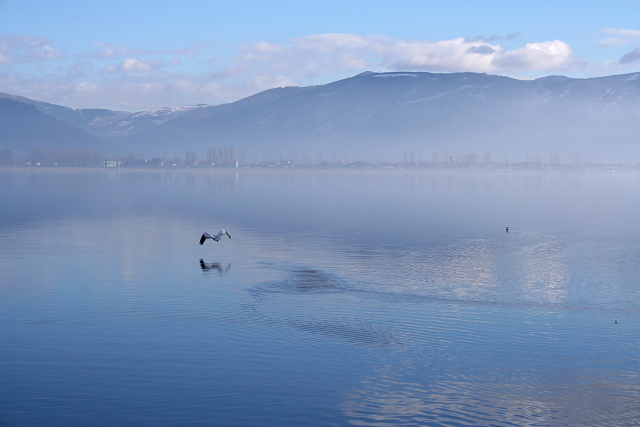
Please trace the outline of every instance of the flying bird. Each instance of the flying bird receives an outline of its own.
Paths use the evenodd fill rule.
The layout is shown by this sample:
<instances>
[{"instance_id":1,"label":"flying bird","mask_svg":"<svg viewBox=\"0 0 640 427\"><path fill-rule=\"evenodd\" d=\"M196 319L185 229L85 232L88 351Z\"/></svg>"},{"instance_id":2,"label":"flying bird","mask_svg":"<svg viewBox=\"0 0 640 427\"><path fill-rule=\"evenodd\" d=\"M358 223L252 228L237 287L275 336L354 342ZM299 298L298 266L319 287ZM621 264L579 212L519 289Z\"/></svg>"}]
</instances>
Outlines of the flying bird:
<instances>
[{"instance_id":1,"label":"flying bird","mask_svg":"<svg viewBox=\"0 0 640 427\"><path fill-rule=\"evenodd\" d=\"M206 240L208 239L212 239L217 242L226 234L230 239L231 237L230 235L226 230L222 229L214 236L213 236L207 232L204 232L199 241L200 245L203 245Z\"/></svg>"}]
</instances>

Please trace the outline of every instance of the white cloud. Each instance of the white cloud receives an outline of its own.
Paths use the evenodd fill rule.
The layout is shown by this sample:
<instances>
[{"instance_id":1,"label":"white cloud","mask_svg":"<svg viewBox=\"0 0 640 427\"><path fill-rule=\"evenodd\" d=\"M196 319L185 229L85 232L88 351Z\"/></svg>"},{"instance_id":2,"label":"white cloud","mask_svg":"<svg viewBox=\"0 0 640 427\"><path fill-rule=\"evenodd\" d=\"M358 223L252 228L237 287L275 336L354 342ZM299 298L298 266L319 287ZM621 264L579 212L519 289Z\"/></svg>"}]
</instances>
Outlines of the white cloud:
<instances>
[{"instance_id":1,"label":"white cloud","mask_svg":"<svg viewBox=\"0 0 640 427\"><path fill-rule=\"evenodd\" d=\"M139 59L135 57L133 57L125 60L120 63L115 65L110 65L102 71L106 73L125 72L134 72L141 73L150 72L155 70L163 65L162 61L157 59L145 61Z\"/></svg>"},{"instance_id":2,"label":"white cloud","mask_svg":"<svg viewBox=\"0 0 640 427\"><path fill-rule=\"evenodd\" d=\"M31 36L7 35L0 35L0 64L21 63L58 59L65 58L64 52L54 46L51 40L43 37Z\"/></svg>"},{"instance_id":3,"label":"white cloud","mask_svg":"<svg viewBox=\"0 0 640 427\"><path fill-rule=\"evenodd\" d=\"M124 46L115 47L106 43L98 41L94 41L93 44L101 49L100 51L92 53L89 56L97 58L103 58L107 59L112 58L116 58L134 54L138 54L142 53L139 50Z\"/></svg>"},{"instance_id":4,"label":"white cloud","mask_svg":"<svg viewBox=\"0 0 640 427\"><path fill-rule=\"evenodd\" d=\"M496 56L492 61L492 65L496 67L496 71L507 71L541 70L539 71L566 69L571 65L576 64L572 57L572 51L569 45L563 41L555 40L548 42L530 43L519 49L504 52Z\"/></svg>"},{"instance_id":5,"label":"white cloud","mask_svg":"<svg viewBox=\"0 0 640 427\"><path fill-rule=\"evenodd\" d=\"M601 32L613 35L618 37L608 38L601 41L596 45L607 47L628 45L629 44L637 44L640 40L640 30L619 28L610 28L601 30ZM611 71L619 71L629 67L630 64L634 64L640 61L640 46L622 56L619 61L607 61L601 68Z\"/></svg>"},{"instance_id":6,"label":"white cloud","mask_svg":"<svg viewBox=\"0 0 640 427\"><path fill-rule=\"evenodd\" d=\"M157 51L140 49L130 46L123 45L115 46L99 41L93 41L92 44L98 47L98 51L82 56L86 57L106 59L120 58L129 56L164 55L176 55L190 57L196 56L205 45L197 45L182 49L166 50Z\"/></svg>"},{"instance_id":7,"label":"white cloud","mask_svg":"<svg viewBox=\"0 0 640 427\"><path fill-rule=\"evenodd\" d=\"M93 73L78 75L71 73L66 73L47 79L29 77L19 73L4 73L0 72L0 92L20 95L33 99L76 108L107 108L117 110L137 111L161 108L169 106L209 103L215 104L238 99L255 93L254 86L243 81L227 83L214 81L209 75L190 76L183 73L156 71L149 73Z\"/></svg>"},{"instance_id":8,"label":"white cloud","mask_svg":"<svg viewBox=\"0 0 640 427\"><path fill-rule=\"evenodd\" d=\"M617 37L608 38L597 43L597 46L610 47L626 45L633 43L637 43L640 38L640 30L617 28L610 28L601 30L602 33L610 34ZM619 64L624 65L631 63L637 62L638 49L636 49L626 54L620 59Z\"/></svg>"},{"instance_id":9,"label":"white cloud","mask_svg":"<svg viewBox=\"0 0 640 427\"><path fill-rule=\"evenodd\" d=\"M617 29L613 29L609 28L611 29L605 29L601 30L601 32L614 35L615 36L627 38L640 38L640 30L626 29L619 28Z\"/></svg>"},{"instance_id":10,"label":"white cloud","mask_svg":"<svg viewBox=\"0 0 640 427\"><path fill-rule=\"evenodd\" d=\"M186 60L192 55L197 55L201 47L159 52L144 51L126 46L113 46L100 42L94 42L100 51L73 57L78 61L36 75L32 68L20 74L16 68L0 67L0 91L22 95L30 98L74 107L126 109L132 111L179 105L233 101L266 89L282 86L320 84L359 73L366 70L455 72L460 71L485 72L494 74L513 75L520 73L559 73L587 66L575 58L570 45L560 40L532 43L513 49L502 47L500 40L511 40L516 36L460 38L440 41L403 40L377 35L319 34L299 38L285 44L262 42L240 44L233 55L216 57L208 62ZM14 60L7 49L0 44L0 63ZM48 39L38 39L36 45L54 47ZM206 72L197 67L204 63L211 69Z\"/></svg>"},{"instance_id":11,"label":"white cloud","mask_svg":"<svg viewBox=\"0 0 640 427\"><path fill-rule=\"evenodd\" d=\"M440 41L408 41L379 36L365 36L346 34L320 34L297 39L289 46L276 45L263 42L241 46L241 52L233 58L233 64L221 71L220 76L228 77L245 73L254 73L270 75L285 75L291 78L308 78L324 74L351 70L382 69L397 71L403 70L424 71L468 71L498 73L511 73L568 69L578 64L569 45L560 40L528 44L519 49L508 50L497 44L492 44L482 38L466 39L462 38Z\"/></svg>"},{"instance_id":12,"label":"white cloud","mask_svg":"<svg viewBox=\"0 0 640 427\"><path fill-rule=\"evenodd\" d=\"M607 47L616 46L627 45L631 43L630 40L622 38L607 38L597 43L597 46Z\"/></svg>"}]
</instances>

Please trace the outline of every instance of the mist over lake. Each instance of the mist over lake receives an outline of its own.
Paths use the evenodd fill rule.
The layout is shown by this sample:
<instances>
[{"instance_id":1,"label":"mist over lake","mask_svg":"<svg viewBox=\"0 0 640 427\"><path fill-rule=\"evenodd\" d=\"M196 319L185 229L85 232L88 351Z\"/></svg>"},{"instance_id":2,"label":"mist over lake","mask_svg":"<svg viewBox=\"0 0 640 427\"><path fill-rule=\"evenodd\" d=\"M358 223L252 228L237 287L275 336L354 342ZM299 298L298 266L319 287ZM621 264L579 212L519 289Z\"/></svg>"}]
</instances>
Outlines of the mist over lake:
<instances>
[{"instance_id":1,"label":"mist over lake","mask_svg":"<svg viewBox=\"0 0 640 427\"><path fill-rule=\"evenodd\" d=\"M607 174L430 170L257 170L245 169L179 170L0 168L0 425L97 426L130 425L285 426L512 425L633 426L639 421L640 278L640 173ZM216 233L224 227L233 238L197 244L202 232Z\"/></svg>"}]
</instances>

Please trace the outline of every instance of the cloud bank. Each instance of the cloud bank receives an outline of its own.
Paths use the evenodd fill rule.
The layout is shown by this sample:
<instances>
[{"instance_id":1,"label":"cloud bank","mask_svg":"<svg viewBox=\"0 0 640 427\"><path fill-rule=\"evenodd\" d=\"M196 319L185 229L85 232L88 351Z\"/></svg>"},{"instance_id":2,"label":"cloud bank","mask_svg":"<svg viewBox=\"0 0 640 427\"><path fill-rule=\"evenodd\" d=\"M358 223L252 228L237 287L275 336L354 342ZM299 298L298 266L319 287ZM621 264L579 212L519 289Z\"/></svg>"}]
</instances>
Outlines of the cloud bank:
<instances>
[{"instance_id":1,"label":"cloud bank","mask_svg":"<svg viewBox=\"0 0 640 427\"><path fill-rule=\"evenodd\" d=\"M221 75L252 71L259 74L281 75L285 74L298 77L312 77L337 71L379 69L394 71L402 70L444 72L468 71L504 74L514 74L525 71L567 71L580 66L568 44L559 40L527 44L522 48L510 50L479 37L471 39L465 38L432 42L428 41L407 41L378 36L365 36L346 34L320 34L297 39L289 46L276 45L263 42L242 45L239 54L233 58L233 65L222 71Z\"/></svg>"},{"instance_id":2,"label":"cloud bank","mask_svg":"<svg viewBox=\"0 0 640 427\"><path fill-rule=\"evenodd\" d=\"M162 61L157 59L145 61L134 57L125 60L118 64L111 65L102 70L106 73L125 72L148 72L153 71L163 65Z\"/></svg>"},{"instance_id":3,"label":"cloud bank","mask_svg":"<svg viewBox=\"0 0 640 427\"><path fill-rule=\"evenodd\" d=\"M53 41L44 37L30 36L0 35L0 65L7 64L11 64L49 60L55 60L64 58L65 54L59 49L55 47Z\"/></svg>"},{"instance_id":4,"label":"cloud bank","mask_svg":"<svg viewBox=\"0 0 640 427\"><path fill-rule=\"evenodd\" d=\"M596 45L606 47L619 46L637 43L640 43L640 30L619 28L610 28L601 30L602 33L613 35L617 37L609 38L601 41ZM631 51L623 55L617 63L624 66L638 62L640 62L640 45Z\"/></svg>"},{"instance_id":5,"label":"cloud bank","mask_svg":"<svg viewBox=\"0 0 640 427\"><path fill-rule=\"evenodd\" d=\"M513 45L518 35L461 38L434 41L397 39L383 36L331 33L305 36L280 44L258 41L215 52L207 45L160 51L145 50L129 46L115 46L99 41L92 42L93 51L71 55L56 47L52 40L34 36L0 36L0 91L75 107L112 108L133 111L176 105L203 103L216 104L235 100L272 87L319 84L354 75L366 70L379 71L479 72L517 77L555 74L569 74L595 66L577 57L569 44L561 40L533 42L516 47L504 47L501 42ZM631 43L640 39L640 31L624 29L606 29L601 32L612 36L598 44L604 47ZM634 49L616 62L620 68L640 60L640 51ZM26 64L36 61L44 72L36 73Z\"/></svg>"}]
</instances>

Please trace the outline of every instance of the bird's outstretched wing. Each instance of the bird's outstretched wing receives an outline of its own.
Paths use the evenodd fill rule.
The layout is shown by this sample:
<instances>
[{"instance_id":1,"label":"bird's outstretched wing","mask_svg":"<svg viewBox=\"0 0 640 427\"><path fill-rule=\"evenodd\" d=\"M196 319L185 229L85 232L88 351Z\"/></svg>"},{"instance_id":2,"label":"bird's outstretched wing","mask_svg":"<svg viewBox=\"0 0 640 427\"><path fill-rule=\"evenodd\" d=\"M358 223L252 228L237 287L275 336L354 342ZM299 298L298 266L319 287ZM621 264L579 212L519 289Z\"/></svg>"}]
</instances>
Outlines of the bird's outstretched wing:
<instances>
[{"instance_id":1,"label":"bird's outstretched wing","mask_svg":"<svg viewBox=\"0 0 640 427\"><path fill-rule=\"evenodd\" d=\"M225 235L225 234L231 238L231 237L228 232L224 229L222 229L216 234L218 235L214 236L214 240L219 241L221 237Z\"/></svg>"},{"instance_id":2,"label":"bird's outstretched wing","mask_svg":"<svg viewBox=\"0 0 640 427\"><path fill-rule=\"evenodd\" d=\"M204 232L199 241L200 245L203 245L207 238L213 238L213 236L207 232Z\"/></svg>"}]
</instances>

